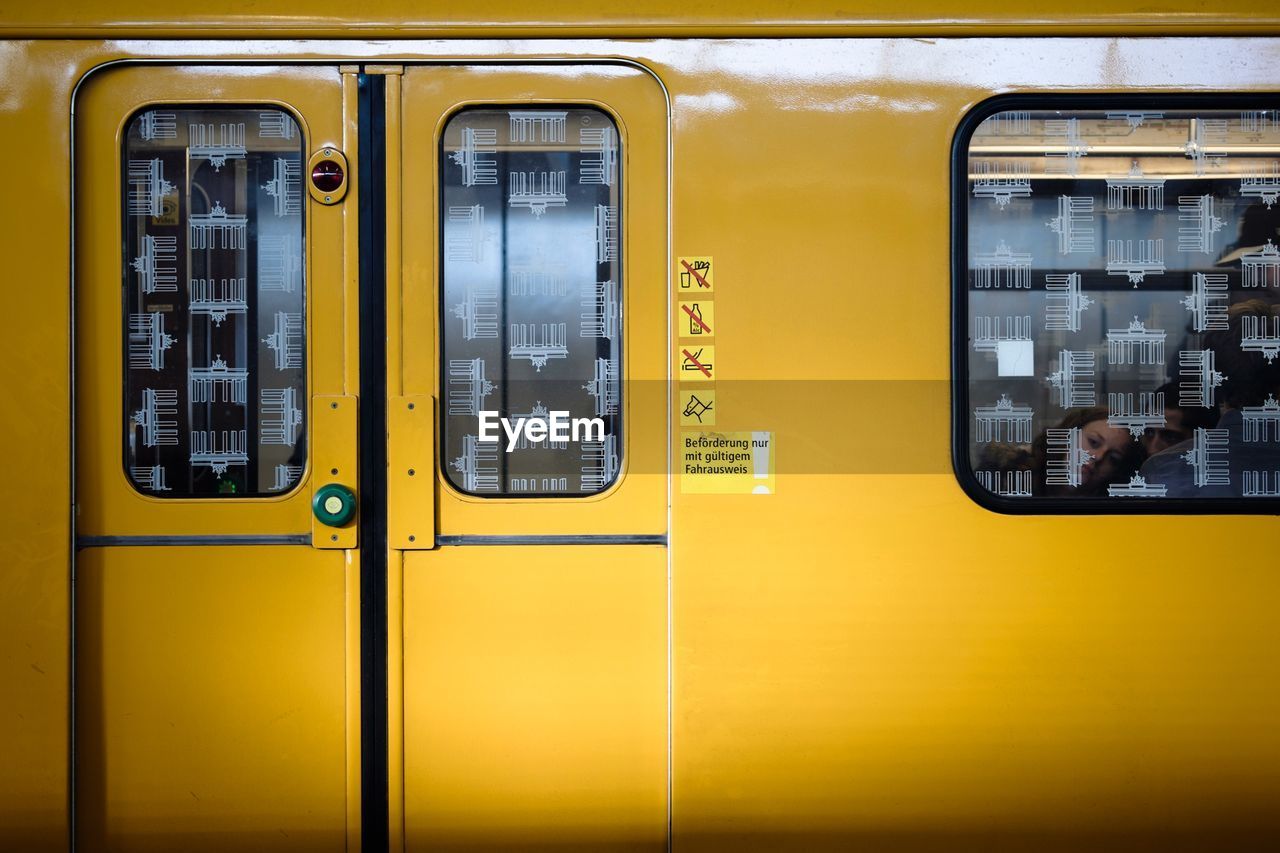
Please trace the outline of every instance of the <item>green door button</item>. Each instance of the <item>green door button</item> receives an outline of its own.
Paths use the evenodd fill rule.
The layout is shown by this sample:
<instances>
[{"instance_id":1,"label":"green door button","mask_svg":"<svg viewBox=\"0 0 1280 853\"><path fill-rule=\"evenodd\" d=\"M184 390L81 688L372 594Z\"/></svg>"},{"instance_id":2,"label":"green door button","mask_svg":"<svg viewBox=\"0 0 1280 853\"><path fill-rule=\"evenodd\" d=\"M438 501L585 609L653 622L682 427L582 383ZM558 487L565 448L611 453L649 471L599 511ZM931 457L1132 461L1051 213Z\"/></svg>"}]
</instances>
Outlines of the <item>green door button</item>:
<instances>
[{"instance_id":1,"label":"green door button","mask_svg":"<svg viewBox=\"0 0 1280 853\"><path fill-rule=\"evenodd\" d=\"M317 490L312 500L313 511L317 519L323 524L334 527L341 527L353 519L356 509L356 498L351 489L339 484L328 484Z\"/></svg>"}]
</instances>

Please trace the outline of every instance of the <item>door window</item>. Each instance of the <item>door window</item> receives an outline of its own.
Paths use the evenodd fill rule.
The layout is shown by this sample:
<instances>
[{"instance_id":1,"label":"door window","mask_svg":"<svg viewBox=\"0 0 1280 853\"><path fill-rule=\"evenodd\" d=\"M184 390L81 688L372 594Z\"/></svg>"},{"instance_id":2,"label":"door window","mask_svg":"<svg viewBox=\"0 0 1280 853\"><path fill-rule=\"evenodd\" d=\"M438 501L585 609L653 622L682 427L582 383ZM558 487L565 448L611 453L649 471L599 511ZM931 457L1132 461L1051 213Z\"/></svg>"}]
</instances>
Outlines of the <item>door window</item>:
<instances>
[{"instance_id":1,"label":"door window","mask_svg":"<svg viewBox=\"0 0 1280 853\"><path fill-rule=\"evenodd\" d=\"M616 478L621 459L622 266L619 247L621 163L617 128L610 117L599 109L576 107L524 107L507 109L466 109L452 116L442 136L442 383L446 397L441 439L446 476L464 493L492 496L584 496L605 490ZM522 431L512 439L499 419Z\"/></svg>"},{"instance_id":2,"label":"door window","mask_svg":"<svg viewBox=\"0 0 1280 853\"><path fill-rule=\"evenodd\" d=\"M303 260L303 138L292 115L278 108L192 108L156 106L136 115L128 126L124 156L125 403L124 446L126 472L137 489L159 497L215 497L271 495L289 491L301 478L305 460L306 389Z\"/></svg>"}]
</instances>

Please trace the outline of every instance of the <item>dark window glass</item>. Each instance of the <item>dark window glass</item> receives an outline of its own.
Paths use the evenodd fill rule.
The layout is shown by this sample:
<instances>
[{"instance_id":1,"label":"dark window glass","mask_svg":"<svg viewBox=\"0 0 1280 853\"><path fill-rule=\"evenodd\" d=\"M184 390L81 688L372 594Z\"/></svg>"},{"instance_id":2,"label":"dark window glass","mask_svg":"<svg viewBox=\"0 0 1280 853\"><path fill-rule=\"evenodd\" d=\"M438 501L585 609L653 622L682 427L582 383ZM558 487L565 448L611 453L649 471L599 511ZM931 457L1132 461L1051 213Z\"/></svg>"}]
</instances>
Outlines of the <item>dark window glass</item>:
<instances>
[{"instance_id":1,"label":"dark window glass","mask_svg":"<svg viewBox=\"0 0 1280 853\"><path fill-rule=\"evenodd\" d=\"M306 401L304 335L302 137L295 119L277 108L203 108L157 107L137 115L129 125L124 151L125 435L125 465L131 481L141 491L163 497L223 497L272 495L290 490L300 480L304 466Z\"/></svg>"},{"instance_id":2,"label":"dark window glass","mask_svg":"<svg viewBox=\"0 0 1280 853\"><path fill-rule=\"evenodd\" d=\"M621 460L621 404L622 300L620 222L621 159L617 129L610 117L595 108L534 108L463 110L449 121L442 140L442 385L444 389L443 464L450 481L463 492L486 496L587 495L605 490L616 478ZM479 416L489 410L511 423L550 422L558 411L571 420L597 420L601 428L566 441L520 439L509 453L507 437L499 427L497 442L480 441Z\"/></svg>"},{"instance_id":3,"label":"dark window glass","mask_svg":"<svg viewBox=\"0 0 1280 853\"><path fill-rule=\"evenodd\" d=\"M968 143L967 230L964 240L968 407L960 434L978 484L998 496L1029 500L1043 497L1126 502L1134 499L1223 498L1255 499L1280 497L1280 116L1269 110L1129 109L1118 103L1114 109L998 112L980 123Z\"/></svg>"}]
</instances>

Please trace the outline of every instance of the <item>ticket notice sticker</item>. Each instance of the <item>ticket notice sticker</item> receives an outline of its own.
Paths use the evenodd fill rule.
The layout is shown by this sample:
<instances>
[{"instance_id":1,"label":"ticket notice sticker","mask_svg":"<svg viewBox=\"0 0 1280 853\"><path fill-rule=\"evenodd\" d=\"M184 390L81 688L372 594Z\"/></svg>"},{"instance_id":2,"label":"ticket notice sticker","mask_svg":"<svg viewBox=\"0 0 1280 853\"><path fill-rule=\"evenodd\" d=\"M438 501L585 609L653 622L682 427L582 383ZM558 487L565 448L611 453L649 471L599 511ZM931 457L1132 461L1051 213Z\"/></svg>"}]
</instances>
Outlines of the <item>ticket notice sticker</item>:
<instances>
[{"instance_id":1,"label":"ticket notice sticker","mask_svg":"<svg viewBox=\"0 0 1280 853\"><path fill-rule=\"evenodd\" d=\"M773 494L775 490L775 468L774 433L766 431L714 432L685 431L680 434L679 460L681 492L685 494Z\"/></svg>"}]
</instances>

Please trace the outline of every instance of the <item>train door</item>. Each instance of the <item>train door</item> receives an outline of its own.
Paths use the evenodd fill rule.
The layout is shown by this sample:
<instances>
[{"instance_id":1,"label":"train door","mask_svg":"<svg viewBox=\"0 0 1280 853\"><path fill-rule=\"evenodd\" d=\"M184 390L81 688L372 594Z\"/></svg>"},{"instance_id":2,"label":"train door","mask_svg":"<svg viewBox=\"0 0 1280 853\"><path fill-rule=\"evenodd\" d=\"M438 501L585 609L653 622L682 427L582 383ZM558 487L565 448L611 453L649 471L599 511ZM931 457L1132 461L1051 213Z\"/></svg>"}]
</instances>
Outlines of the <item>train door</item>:
<instances>
[{"instance_id":1,"label":"train door","mask_svg":"<svg viewBox=\"0 0 1280 853\"><path fill-rule=\"evenodd\" d=\"M378 786L386 793L392 849L550 847L661 849L667 828L667 107L658 83L626 65L546 66L298 67L125 67L100 71L84 85L76 103L77 835L83 850L357 850L363 822L381 822ZM552 433L484 441L481 416L517 426L541 420Z\"/></svg>"},{"instance_id":2,"label":"train door","mask_svg":"<svg viewBox=\"0 0 1280 853\"><path fill-rule=\"evenodd\" d=\"M385 76L388 153L388 521L391 659L392 823L408 850L665 849L667 788L667 551L667 109L661 88L651 76L631 66L603 65L408 67ZM529 434L491 444L479 440L480 415L489 410L515 423L564 417L600 426L540 441ZM435 540L421 531L434 520Z\"/></svg>"},{"instance_id":3,"label":"train door","mask_svg":"<svg viewBox=\"0 0 1280 853\"><path fill-rule=\"evenodd\" d=\"M75 814L79 850L340 851L359 836L359 547L351 494L357 484L356 205L346 203L355 158L356 74L333 67L135 67L102 70L87 80L76 101L76 355L77 497ZM311 192L306 174L313 166L331 174L324 193Z\"/></svg>"}]
</instances>

